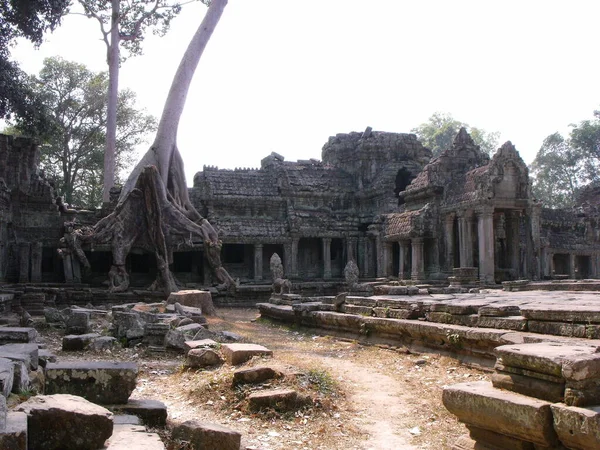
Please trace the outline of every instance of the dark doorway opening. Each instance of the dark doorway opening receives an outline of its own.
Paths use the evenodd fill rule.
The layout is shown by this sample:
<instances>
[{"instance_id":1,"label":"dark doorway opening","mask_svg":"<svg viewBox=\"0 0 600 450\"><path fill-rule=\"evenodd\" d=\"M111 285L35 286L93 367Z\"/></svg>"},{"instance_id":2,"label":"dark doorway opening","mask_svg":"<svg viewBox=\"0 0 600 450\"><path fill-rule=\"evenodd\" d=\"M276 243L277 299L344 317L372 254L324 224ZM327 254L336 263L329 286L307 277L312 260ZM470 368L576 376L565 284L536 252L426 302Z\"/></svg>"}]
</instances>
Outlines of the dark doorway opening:
<instances>
[{"instance_id":1,"label":"dark doorway opening","mask_svg":"<svg viewBox=\"0 0 600 450\"><path fill-rule=\"evenodd\" d=\"M399 197L399 193L405 190L408 185L410 184L414 177L412 175L409 170L403 167L397 173L395 180L395 185L394 194L397 199L398 197L398 206L404 205L404 198Z\"/></svg>"}]
</instances>

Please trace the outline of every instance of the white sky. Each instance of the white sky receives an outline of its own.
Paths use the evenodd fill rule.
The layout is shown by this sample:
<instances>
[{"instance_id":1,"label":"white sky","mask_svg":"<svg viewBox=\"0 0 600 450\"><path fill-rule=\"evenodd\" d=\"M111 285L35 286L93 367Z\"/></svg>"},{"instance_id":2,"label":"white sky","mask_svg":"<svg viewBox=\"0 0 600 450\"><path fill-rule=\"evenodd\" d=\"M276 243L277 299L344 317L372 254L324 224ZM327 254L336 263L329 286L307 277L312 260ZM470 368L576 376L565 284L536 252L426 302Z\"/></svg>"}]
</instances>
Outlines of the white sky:
<instances>
[{"instance_id":1,"label":"white sky","mask_svg":"<svg viewBox=\"0 0 600 450\"><path fill-rule=\"evenodd\" d=\"M260 160L274 150L290 160L321 158L321 148L330 136L371 127L379 131L408 132L439 110L473 126L501 133L501 142L511 140L527 163L532 161L544 138L555 131L568 132L568 124L591 118L593 110L600 107L598 40L600 4L597 0L528 0L495 2L476 0L369 0L230 0L196 72L178 134L179 147L185 163L188 185L204 164L221 168L260 167ZM186 5L165 38L147 37L143 56L129 59L121 68L120 87L136 91L139 105L159 118L174 72L207 7L201 4ZM106 70L105 50L96 21L74 14L37 50L22 42L12 52L27 73L38 73L45 57L58 56L85 64L94 71Z\"/></svg>"}]
</instances>

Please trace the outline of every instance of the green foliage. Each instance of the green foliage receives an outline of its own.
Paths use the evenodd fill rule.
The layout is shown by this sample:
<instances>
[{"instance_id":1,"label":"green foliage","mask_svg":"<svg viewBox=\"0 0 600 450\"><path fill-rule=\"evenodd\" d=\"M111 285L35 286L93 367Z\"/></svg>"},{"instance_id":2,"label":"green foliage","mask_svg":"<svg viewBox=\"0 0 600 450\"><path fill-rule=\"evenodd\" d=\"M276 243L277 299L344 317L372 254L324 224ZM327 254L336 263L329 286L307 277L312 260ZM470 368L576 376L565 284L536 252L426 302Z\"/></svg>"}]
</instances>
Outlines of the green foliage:
<instances>
[{"instance_id":1,"label":"green foliage","mask_svg":"<svg viewBox=\"0 0 600 450\"><path fill-rule=\"evenodd\" d=\"M51 125L41 130L17 119L15 128L21 133L37 137L43 144L41 148L40 167L54 184L58 193L63 196L66 203L84 207L98 206L101 202L104 146L106 133L106 97L108 78L105 72L94 73L83 65L58 58L47 58L38 77L30 77L29 86L44 105L48 114L47 122ZM156 119L135 108L135 93L126 89L119 94L117 114L117 170L123 171L131 165L135 147L144 142L146 134L156 129Z\"/></svg>"},{"instance_id":2,"label":"green foliage","mask_svg":"<svg viewBox=\"0 0 600 450\"><path fill-rule=\"evenodd\" d=\"M61 19L67 12L70 4L70 0L30 0L26 1L0 0L0 118L10 118L14 116L27 123L40 129L46 126L44 120L46 116L43 112L43 107L27 83L27 76L14 61L10 61L10 48L17 38L26 38L38 46L42 43L44 32L55 29L60 23Z\"/></svg>"},{"instance_id":3,"label":"green foliage","mask_svg":"<svg viewBox=\"0 0 600 450\"><path fill-rule=\"evenodd\" d=\"M332 377L327 371L318 369L311 369L306 373L305 377L304 377L307 383L320 393L325 395L333 393L335 391L336 383Z\"/></svg>"},{"instance_id":4,"label":"green foliage","mask_svg":"<svg viewBox=\"0 0 600 450\"><path fill-rule=\"evenodd\" d=\"M498 148L499 132L487 132L484 130L470 126L453 118L450 114L436 112L426 122L411 130L411 132L415 133L425 147L429 148L432 152L434 157L439 155L443 151L451 147L453 142L461 127L465 127L469 132L475 143L480 146L481 151L490 155Z\"/></svg>"},{"instance_id":5,"label":"green foliage","mask_svg":"<svg viewBox=\"0 0 600 450\"><path fill-rule=\"evenodd\" d=\"M593 120L585 120L576 125L572 125L571 138L572 145L584 152L597 159L600 159L600 109L593 112L594 118Z\"/></svg>"}]
</instances>

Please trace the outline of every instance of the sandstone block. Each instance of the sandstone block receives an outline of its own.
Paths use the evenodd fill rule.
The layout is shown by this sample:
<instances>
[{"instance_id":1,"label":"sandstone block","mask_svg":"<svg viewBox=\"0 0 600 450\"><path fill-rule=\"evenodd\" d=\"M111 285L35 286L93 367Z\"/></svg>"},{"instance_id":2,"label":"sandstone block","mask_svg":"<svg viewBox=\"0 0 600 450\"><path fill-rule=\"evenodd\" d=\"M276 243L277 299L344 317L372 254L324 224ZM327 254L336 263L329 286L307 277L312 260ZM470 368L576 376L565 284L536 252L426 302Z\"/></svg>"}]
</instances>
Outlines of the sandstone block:
<instances>
[{"instance_id":1,"label":"sandstone block","mask_svg":"<svg viewBox=\"0 0 600 450\"><path fill-rule=\"evenodd\" d=\"M90 334L73 335L69 335L63 336L62 345L62 351L82 351L87 349L92 343L96 339L102 337L96 333L88 333Z\"/></svg>"},{"instance_id":2,"label":"sandstone block","mask_svg":"<svg viewBox=\"0 0 600 450\"><path fill-rule=\"evenodd\" d=\"M492 374L491 379L493 386L499 389L503 389L551 402L560 402L564 400L565 386L564 382L560 383L555 383L548 381L524 376L516 374L506 373L497 373Z\"/></svg>"},{"instance_id":3,"label":"sandstone block","mask_svg":"<svg viewBox=\"0 0 600 450\"><path fill-rule=\"evenodd\" d=\"M526 331L528 326L528 320L520 316L481 316L480 314L477 324L478 327L489 328L503 329L507 330L522 331Z\"/></svg>"},{"instance_id":4,"label":"sandstone block","mask_svg":"<svg viewBox=\"0 0 600 450\"><path fill-rule=\"evenodd\" d=\"M283 374L269 367L261 366L259 367L253 367L245 369L238 369L234 372L233 377L233 383L236 384L261 383L268 380L279 377Z\"/></svg>"},{"instance_id":5,"label":"sandstone block","mask_svg":"<svg viewBox=\"0 0 600 450\"><path fill-rule=\"evenodd\" d=\"M583 450L600 448L600 406L587 408L568 406L559 403L551 405L554 421L554 428L561 442L569 449Z\"/></svg>"},{"instance_id":6,"label":"sandstone block","mask_svg":"<svg viewBox=\"0 0 600 450\"><path fill-rule=\"evenodd\" d=\"M241 443L241 434L238 432L217 424L198 422L200 421L187 421L175 426L172 431L172 438L179 439L190 442L193 449L200 450L210 450L214 449L225 450L239 450Z\"/></svg>"},{"instance_id":7,"label":"sandstone block","mask_svg":"<svg viewBox=\"0 0 600 450\"><path fill-rule=\"evenodd\" d=\"M209 291L193 290L182 290L182 291L171 293L167 299L167 303L172 304L177 302L184 306L188 306L201 309L202 313L206 315L215 315L216 313L212 299L211 293Z\"/></svg>"},{"instance_id":8,"label":"sandstone block","mask_svg":"<svg viewBox=\"0 0 600 450\"><path fill-rule=\"evenodd\" d=\"M219 347L219 343L211 339L199 339L201 340L186 341L184 344L186 351L187 351L199 348L215 348Z\"/></svg>"},{"instance_id":9,"label":"sandstone block","mask_svg":"<svg viewBox=\"0 0 600 450\"><path fill-rule=\"evenodd\" d=\"M176 330L169 330L165 336L164 341L164 345L168 348L176 349L181 351L185 350L186 337L182 331Z\"/></svg>"},{"instance_id":10,"label":"sandstone block","mask_svg":"<svg viewBox=\"0 0 600 450\"><path fill-rule=\"evenodd\" d=\"M90 322L89 324L90 317L89 313L83 311L73 310L68 318L66 322L66 328L65 333L71 335L77 335L88 334L90 331Z\"/></svg>"},{"instance_id":11,"label":"sandstone block","mask_svg":"<svg viewBox=\"0 0 600 450\"><path fill-rule=\"evenodd\" d=\"M12 391L14 382L14 366L11 360L5 359L0 358L0 392L4 398L8 397Z\"/></svg>"},{"instance_id":12,"label":"sandstone block","mask_svg":"<svg viewBox=\"0 0 600 450\"><path fill-rule=\"evenodd\" d=\"M165 446L157 433L146 432L145 430L130 430L129 427L119 426L114 426L115 429L112 435L106 443L105 450L164 450Z\"/></svg>"},{"instance_id":13,"label":"sandstone block","mask_svg":"<svg viewBox=\"0 0 600 450\"><path fill-rule=\"evenodd\" d=\"M223 360L216 352L210 349L204 348L197 348L189 351L187 354L185 365L190 368L199 368L210 367L222 364Z\"/></svg>"},{"instance_id":14,"label":"sandstone block","mask_svg":"<svg viewBox=\"0 0 600 450\"><path fill-rule=\"evenodd\" d=\"M247 361L255 356L272 356L273 352L262 345L238 343L233 343L231 344L222 344L221 350L227 362L232 365L237 365Z\"/></svg>"},{"instance_id":15,"label":"sandstone block","mask_svg":"<svg viewBox=\"0 0 600 450\"><path fill-rule=\"evenodd\" d=\"M199 331L203 328L202 325L196 323L192 323L187 325L177 327L175 330L181 332L185 335L191 339Z\"/></svg>"},{"instance_id":16,"label":"sandstone block","mask_svg":"<svg viewBox=\"0 0 600 450\"><path fill-rule=\"evenodd\" d=\"M488 430L472 426L467 426L470 434L470 438L474 440L476 443L474 450L478 450L482 448L493 450L499 449L514 450L534 450L535 446L534 444L507 436Z\"/></svg>"},{"instance_id":17,"label":"sandstone block","mask_svg":"<svg viewBox=\"0 0 600 450\"><path fill-rule=\"evenodd\" d=\"M549 402L532 398L519 394L494 388L489 382L474 382L454 385L445 388L442 397L444 405L449 411L457 416L460 421L468 425L488 430L520 440L531 442L537 445L550 447L557 444L558 440L554 431L552 415Z\"/></svg>"},{"instance_id":18,"label":"sandstone block","mask_svg":"<svg viewBox=\"0 0 600 450\"><path fill-rule=\"evenodd\" d=\"M139 417L146 426L151 427L162 427L166 426L167 414L167 408L164 403L156 400L140 399L130 399L126 404L112 405L109 407L112 411L122 413L131 414Z\"/></svg>"},{"instance_id":19,"label":"sandstone block","mask_svg":"<svg viewBox=\"0 0 600 450\"><path fill-rule=\"evenodd\" d=\"M33 397L18 406L17 410L27 414L28 436L28 449L33 450L96 450L103 447L105 442L111 435L113 430L112 413L106 409L77 396L60 394Z\"/></svg>"},{"instance_id":20,"label":"sandstone block","mask_svg":"<svg viewBox=\"0 0 600 450\"><path fill-rule=\"evenodd\" d=\"M27 415L22 412L11 412L7 414L6 424L4 429L0 429L0 448L4 450L28 450L28 440Z\"/></svg>"},{"instance_id":21,"label":"sandstone block","mask_svg":"<svg viewBox=\"0 0 600 450\"><path fill-rule=\"evenodd\" d=\"M24 327L0 327L0 344L19 343L29 343L34 341L37 336L37 332L34 328Z\"/></svg>"},{"instance_id":22,"label":"sandstone block","mask_svg":"<svg viewBox=\"0 0 600 450\"><path fill-rule=\"evenodd\" d=\"M271 408L281 412L290 411L306 405L310 402L310 399L299 395L295 390L289 389L275 389L273 390L268 390L251 393L248 397L248 403L251 410L260 410L266 408Z\"/></svg>"},{"instance_id":23,"label":"sandstone block","mask_svg":"<svg viewBox=\"0 0 600 450\"><path fill-rule=\"evenodd\" d=\"M45 368L48 362L56 362L56 355L55 355L48 350L46 349L39 349L38 354L38 362L40 366Z\"/></svg>"},{"instance_id":24,"label":"sandstone block","mask_svg":"<svg viewBox=\"0 0 600 450\"><path fill-rule=\"evenodd\" d=\"M30 370L37 370L39 363L39 349L38 345L33 343L27 344L8 344L0 346L0 358L5 357L5 352L9 354L22 354L28 356L29 366Z\"/></svg>"},{"instance_id":25,"label":"sandstone block","mask_svg":"<svg viewBox=\"0 0 600 450\"><path fill-rule=\"evenodd\" d=\"M135 389L138 370L136 363L122 362L96 361L78 361L70 362L49 363L46 369L46 394L71 394L83 397L90 401L101 404L109 404L126 403L131 393Z\"/></svg>"}]
</instances>

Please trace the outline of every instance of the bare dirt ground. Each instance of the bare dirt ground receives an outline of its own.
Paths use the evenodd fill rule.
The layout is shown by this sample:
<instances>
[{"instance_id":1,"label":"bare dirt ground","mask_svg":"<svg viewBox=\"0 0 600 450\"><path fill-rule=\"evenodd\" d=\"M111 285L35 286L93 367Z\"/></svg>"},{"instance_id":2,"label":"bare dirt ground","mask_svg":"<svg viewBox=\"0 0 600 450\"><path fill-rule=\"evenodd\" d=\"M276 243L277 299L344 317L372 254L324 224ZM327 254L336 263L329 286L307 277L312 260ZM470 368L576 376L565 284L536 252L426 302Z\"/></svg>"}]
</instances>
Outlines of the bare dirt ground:
<instances>
[{"instance_id":1,"label":"bare dirt ground","mask_svg":"<svg viewBox=\"0 0 600 450\"><path fill-rule=\"evenodd\" d=\"M274 351L273 359L255 358L243 366L269 365L285 373L285 377L259 386L231 387L233 367L225 365L213 370L185 370L183 356L175 353L157 354L147 352L144 347L100 353L65 353L60 350L61 333L57 331L43 331L48 346L61 360L78 359L120 359L137 361L140 369L137 388L131 397L157 399L167 404L170 421L198 420L219 423L242 433L242 449L447 449L466 429L441 405L442 386L460 382L488 379L488 374L462 365L452 359L435 354L412 354L401 348L385 348L361 345L356 342L316 335L313 330L291 328L257 318L256 309L218 309L218 317L209 319L210 329L231 331L243 336L244 341L263 345ZM313 398L313 406L289 414L270 411L255 413L248 410L244 399L249 391L277 387L291 387ZM185 449L185 442L168 442L169 449Z\"/></svg>"}]
</instances>

